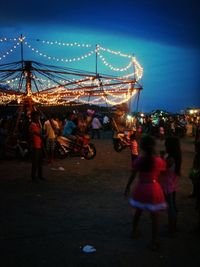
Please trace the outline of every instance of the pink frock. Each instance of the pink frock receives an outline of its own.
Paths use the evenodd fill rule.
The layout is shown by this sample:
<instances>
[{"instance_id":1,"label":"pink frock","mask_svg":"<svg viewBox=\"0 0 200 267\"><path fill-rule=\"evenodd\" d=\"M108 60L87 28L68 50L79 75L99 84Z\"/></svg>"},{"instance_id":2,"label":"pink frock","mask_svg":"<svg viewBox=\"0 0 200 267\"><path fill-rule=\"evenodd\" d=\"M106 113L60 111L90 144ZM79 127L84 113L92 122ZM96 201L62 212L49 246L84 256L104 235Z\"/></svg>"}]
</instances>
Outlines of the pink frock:
<instances>
[{"instance_id":1,"label":"pink frock","mask_svg":"<svg viewBox=\"0 0 200 267\"><path fill-rule=\"evenodd\" d=\"M167 203L166 205L164 194L160 184L159 185L158 178L160 174L160 173L166 169L166 164L164 160L159 157L155 157L153 158L154 162L154 166L152 170L147 172L139 170L140 162L141 164L142 157L140 156L135 160L134 165L134 169L139 171L139 174L138 181L131 194L131 198L129 200L130 203L133 207L145 210L154 211L162 210L167 208Z\"/></svg>"},{"instance_id":2,"label":"pink frock","mask_svg":"<svg viewBox=\"0 0 200 267\"><path fill-rule=\"evenodd\" d=\"M175 172L175 164L173 164L173 166L169 168L161 175L159 180L163 190L166 195L171 193L174 192L178 191L178 187L179 177Z\"/></svg>"}]
</instances>

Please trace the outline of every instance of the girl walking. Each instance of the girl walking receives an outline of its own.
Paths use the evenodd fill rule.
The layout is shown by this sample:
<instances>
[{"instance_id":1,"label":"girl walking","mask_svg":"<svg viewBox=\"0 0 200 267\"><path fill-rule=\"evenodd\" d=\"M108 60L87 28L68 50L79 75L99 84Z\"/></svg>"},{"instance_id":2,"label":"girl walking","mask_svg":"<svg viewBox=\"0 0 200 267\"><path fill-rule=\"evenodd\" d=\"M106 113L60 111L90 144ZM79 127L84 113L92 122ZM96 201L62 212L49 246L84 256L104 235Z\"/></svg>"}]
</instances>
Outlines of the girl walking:
<instances>
[{"instance_id":1,"label":"girl walking","mask_svg":"<svg viewBox=\"0 0 200 267\"><path fill-rule=\"evenodd\" d=\"M158 234L158 225L159 211L167 208L162 188L158 182L158 178L160 174L166 167L165 161L159 157L155 155L155 148L156 144L154 138L150 136L145 136L141 138L140 146L142 154L135 160L133 168L132 174L129 179L125 189L125 195L129 195L130 187L136 176L138 173L138 181L136 185L131 192L129 201L132 207L136 209L133 219L132 230L132 236L133 238L137 237L137 230L139 221L143 211L146 210L150 212L152 221L152 237L151 248L154 250L159 247Z\"/></svg>"}]
</instances>

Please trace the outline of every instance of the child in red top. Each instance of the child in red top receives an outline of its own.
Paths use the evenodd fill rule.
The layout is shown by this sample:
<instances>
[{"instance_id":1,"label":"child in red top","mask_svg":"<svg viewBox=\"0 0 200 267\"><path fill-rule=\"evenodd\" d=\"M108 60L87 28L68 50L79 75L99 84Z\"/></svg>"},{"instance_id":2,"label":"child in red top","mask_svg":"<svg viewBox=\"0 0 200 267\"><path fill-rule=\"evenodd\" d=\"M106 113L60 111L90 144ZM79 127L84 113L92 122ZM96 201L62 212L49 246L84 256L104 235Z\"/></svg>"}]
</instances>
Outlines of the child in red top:
<instances>
[{"instance_id":1,"label":"child in red top","mask_svg":"<svg viewBox=\"0 0 200 267\"><path fill-rule=\"evenodd\" d=\"M132 174L129 179L125 191L125 195L129 194L131 184L138 173L138 181L131 193L129 203L136 209L133 220L133 228L132 233L133 237L136 237L138 224L143 210L147 210L150 211L152 220L152 249L158 248L158 211L164 209L167 207L162 189L158 181L158 177L163 170L165 170L166 166L165 161L159 157L155 156L155 146L156 144L154 138L150 136L144 136L141 140L140 147L142 151L142 155L135 160Z\"/></svg>"}]
</instances>

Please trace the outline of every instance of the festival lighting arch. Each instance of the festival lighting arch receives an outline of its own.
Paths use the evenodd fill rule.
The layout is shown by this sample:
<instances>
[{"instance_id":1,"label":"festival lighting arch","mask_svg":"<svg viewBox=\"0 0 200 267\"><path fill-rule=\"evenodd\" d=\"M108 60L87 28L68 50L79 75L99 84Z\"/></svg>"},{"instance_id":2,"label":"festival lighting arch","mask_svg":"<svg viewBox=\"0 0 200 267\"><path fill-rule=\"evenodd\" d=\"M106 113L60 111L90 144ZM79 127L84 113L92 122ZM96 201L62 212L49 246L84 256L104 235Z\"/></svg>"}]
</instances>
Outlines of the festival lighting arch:
<instances>
[{"instance_id":1,"label":"festival lighting arch","mask_svg":"<svg viewBox=\"0 0 200 267\"><path fill-rule=\"evenodd\" d=\"M66 49L70 47L89 50L89 52L82 51L83 53L73 57L52 56L36 47L31 43L32 39L26 38L22 35L18 38L0 38L0 43L5 44L15 43L0 54L0 62L7 60L17 49L21 49L21 60L15 62L0 64L0 104L7 104L13 102L22 103L26 102L31 103L37 103L43 105L58 105L79 104L110 105L118 105L126 102L130 100L135 96L140 93L142 87L139 82L143 74L143 70L141 66L134 56L102 47L103 46L97 45L93 49L92 45L83 43L70 43L54 41L48 41L36 39L35 42L44 45L41 47L51 46L55 45ZM85 61L93 56L95 57L95 72L66 67L64 65L81 61ZM64 66L43 64L33 60L24 60L24 50L25 48L38 57L42 57L44 59ZM118 67L110 61L108 56L126 59L128 63L122 67ZM109 74L99 73L100 62L109 70Z\"/></svg>"}]
</instances>

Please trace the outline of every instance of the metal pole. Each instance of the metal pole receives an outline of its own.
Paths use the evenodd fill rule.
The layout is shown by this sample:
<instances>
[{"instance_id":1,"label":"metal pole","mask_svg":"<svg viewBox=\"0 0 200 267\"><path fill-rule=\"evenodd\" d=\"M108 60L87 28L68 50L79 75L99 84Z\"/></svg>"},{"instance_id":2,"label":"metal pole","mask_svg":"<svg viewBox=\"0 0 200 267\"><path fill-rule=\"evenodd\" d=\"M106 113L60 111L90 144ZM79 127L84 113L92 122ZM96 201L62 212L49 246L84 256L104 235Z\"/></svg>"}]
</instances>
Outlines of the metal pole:
<instances>
[{"instance_id":1,"label":"metal pole","mask_svg":"<svg viewBox=\"0 0 200 267\"><path fill-rule=\"evenodd\" d=\"M96 55L95 66L96 76L98 72L98 61L97 63L98 57L98 46L96 43Z\"/></svg>"},{"instance_id":2,"label":"metal pole","mask_svg":"<svg viewBox=\"0 0 200 267\"><path fill-rule=\"evenodd\" d=\"M139 105L140 91L139 89L137 99L136 112L138 112Z\"/></svg>"},{"instance_id":3,"label":"metal pole","mask_svg":"<svg viewBox=\"0 0 200 267\"><path fill-rule=\"evenodd\" d=\"M26 76L26 92L27 96L30 96L31 94L31 74L32 62L30 61L25 61L25 70L26 74L25 72Z\"/></svg>"},{"instance_id":4,"label":"metal pole","mask_svg":"<svg viewBox=\"0 0 200 267\"><path fill-rule=\"evenodd\" d=\"M132 95L129 101L129 113L131 113L132 105ZM133 69L133 73L134 75L133 79L135 80L135 66L133 61L132 59ZM132 92L134 89L134 84L131 84L131 88L132 86L131 91L131 95L132 93ZM134 53L132 56L133 59L134 55Z\"/></svg>"},{"instance_id":5,"label":"metal pole","mask_svg":"<svg viewBox=\"0 0 200 267\"><path fill-rule=\"evenodd\" d=\"M129 113L131 113L131 109L132 101L132 96L129 101Z\"/></svg>"},{"instance_id":6,"label":"metal pole","mask_svg":"<svg viewBox=\"0 0 200 267\"><path fill-rule=\"evenodd\" d=\"M23 36L21 33L20 37L20 41L21 51L21 56L22 66L22 70L23 68L23 59L24 61L23 54Z\"/></svg>"}]
</instances>

